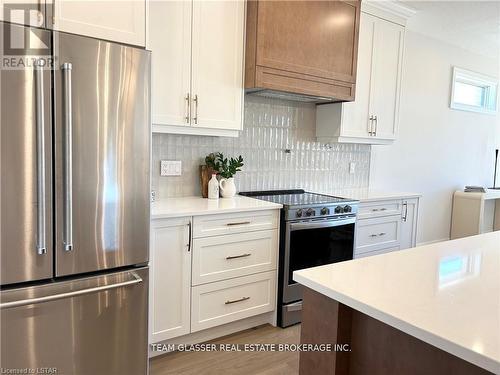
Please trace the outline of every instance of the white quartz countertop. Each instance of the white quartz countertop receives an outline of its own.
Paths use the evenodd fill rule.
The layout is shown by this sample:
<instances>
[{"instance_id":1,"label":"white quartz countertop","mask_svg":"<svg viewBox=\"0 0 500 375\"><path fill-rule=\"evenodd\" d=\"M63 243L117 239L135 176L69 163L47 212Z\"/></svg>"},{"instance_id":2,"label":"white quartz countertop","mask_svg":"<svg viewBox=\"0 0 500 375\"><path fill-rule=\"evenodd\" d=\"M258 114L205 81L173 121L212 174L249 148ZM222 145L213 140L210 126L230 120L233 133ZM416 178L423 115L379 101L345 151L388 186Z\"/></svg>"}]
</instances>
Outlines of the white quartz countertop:
<instances>
[{"instance_id":1,"label":"white quartz countertop","mask_svg":"<svg viewBox=\"0 0 500 375\"><path fill-rule=\"evenodd\" d=\"M151 203L151 211L152 219L170 218L175 217L192 216L213 214L252 211L274 209L280 209L282 205L237 195L233 198L221 198L217 200L213 200L200 197L184 197L163 199Z\"/></svg>"},{"instance_id":2,"label":"white quartz countertop","mask_svg":"<svg viewBox=\"0 0 500 375\"><path fill-rule=\"evenodd\" d=\"M417 198L422 196L422 194L414 192L402 192L390 191L376 190L365 188L367 189L336 189L322 192L323 194L339 196L345 198L350 198L361 202L365 202L396 199L413 198Z\"/></svg>"},{"instance_id":3,"label":"white quartz countertop","mask_svg":"<svg viewBox=\"0 0 500 375\"><path fill-rule=\"evenodd\" d=\"M294 272L294 280L316 291L432 345L496 374L500 374L500 231L428 245L406 250L307 269Z\"/></svg>"}]
</instances>

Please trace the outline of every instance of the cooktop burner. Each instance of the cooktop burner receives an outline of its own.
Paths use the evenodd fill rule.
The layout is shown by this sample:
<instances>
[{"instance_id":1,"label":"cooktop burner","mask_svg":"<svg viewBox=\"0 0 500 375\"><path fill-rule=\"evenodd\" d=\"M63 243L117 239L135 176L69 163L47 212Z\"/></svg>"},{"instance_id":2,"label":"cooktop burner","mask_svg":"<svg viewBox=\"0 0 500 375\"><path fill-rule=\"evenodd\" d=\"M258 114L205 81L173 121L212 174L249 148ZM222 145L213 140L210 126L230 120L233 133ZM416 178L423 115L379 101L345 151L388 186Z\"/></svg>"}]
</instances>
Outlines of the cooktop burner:
<instances>
[{"instance_id":1,"label":"cooktop burner","mask_svg":"<svg viewBox=\"0 0 500 375\"><path fill-rule=\"evenodd\" d=\"M245 192L239 193L242 195L288 206L304 206L328 204L334 204L346 202L351 202L352 200L339 197L307 192L301 189L294 190L287 190L265 191Z\"/></svg>"}]
</instances>

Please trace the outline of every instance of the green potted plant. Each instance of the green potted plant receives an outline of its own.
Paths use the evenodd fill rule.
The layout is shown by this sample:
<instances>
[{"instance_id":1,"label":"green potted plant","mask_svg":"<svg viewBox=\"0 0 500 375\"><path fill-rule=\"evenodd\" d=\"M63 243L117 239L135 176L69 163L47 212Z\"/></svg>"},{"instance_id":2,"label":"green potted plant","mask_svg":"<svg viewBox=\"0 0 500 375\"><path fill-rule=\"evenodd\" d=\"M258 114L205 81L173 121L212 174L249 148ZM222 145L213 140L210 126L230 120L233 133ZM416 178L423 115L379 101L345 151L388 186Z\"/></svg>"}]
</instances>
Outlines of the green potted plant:
<instances>
[{"instance_id":1,"label":"green potted plant","mask_svg":"<svg viewBox=\"0 0 500 375\"><path fill-rule=\"evenodd\" d=\"M243 166L243 159L241 155L237 158L226 158L222 153L218 152L215 156L214 164L214 168L218 173L221 177L219 182L220 186L220 193L223 198L227 198L234 197L236 193L236 187L234 181L234 176L237 172L241 171L241 167Z\"/></svg>"}]
</instances>

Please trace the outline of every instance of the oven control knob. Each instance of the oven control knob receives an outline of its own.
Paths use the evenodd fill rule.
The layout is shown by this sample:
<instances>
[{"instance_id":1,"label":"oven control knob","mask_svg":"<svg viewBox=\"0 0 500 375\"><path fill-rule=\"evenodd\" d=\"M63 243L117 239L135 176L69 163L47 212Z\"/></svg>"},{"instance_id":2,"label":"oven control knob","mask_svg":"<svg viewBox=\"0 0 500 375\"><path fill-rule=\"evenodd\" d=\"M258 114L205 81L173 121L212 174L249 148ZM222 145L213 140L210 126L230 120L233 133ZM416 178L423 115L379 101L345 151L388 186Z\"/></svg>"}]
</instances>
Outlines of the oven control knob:
<instances>
[{"instance_id":1,"label":"oven control knob","mask_svg":"<svg viewBox=\"0 0 500 375\"><path fill-rule=\"evenodd\" d=\"M334 211L336 214L343 213L343 207L341 206L336 206Z\"/></svg>"},{"instance_id":2,"label":"oven control knob","mask_svg":"<svg viewBox=\"0 0 500 375\"><path fill-rule=\"evenodd\" d=\"M344 212L348 213L352 211L352 207L348 205L346 205L345 207L344 205L343 212Z\"/></svg>"},{"instance_id":3,"label":"oven control knob","mask_svg":"<svg viewBox=\"0 0 500 375\"><path fill-rule=\"evenodd\" d=\"M314 216L315 214L315 213L314 209L310 208L306 211L306 216Z\"/></svg>"},{"instance_id":4,"label":"oven control knob","mask_svg":"<svg viewBox=\"0 0 500 375\"><path fill-rule=\"evenodd\" d=\"M328 215L330 211L329 212L329 208L325 207L323 207L320 212L321 212L321 215Z\"/></svg>"},{"instance_id":5,"label":"oven control knob","mask_svg":"<svg viewBox=\"0 0 500 375\"><path fill-rule=\"evenodd\" d=\"M296 212L296 217L302 217L303 215L303 211L302 209L298 209Z\"/></svg>"}]
</instances>

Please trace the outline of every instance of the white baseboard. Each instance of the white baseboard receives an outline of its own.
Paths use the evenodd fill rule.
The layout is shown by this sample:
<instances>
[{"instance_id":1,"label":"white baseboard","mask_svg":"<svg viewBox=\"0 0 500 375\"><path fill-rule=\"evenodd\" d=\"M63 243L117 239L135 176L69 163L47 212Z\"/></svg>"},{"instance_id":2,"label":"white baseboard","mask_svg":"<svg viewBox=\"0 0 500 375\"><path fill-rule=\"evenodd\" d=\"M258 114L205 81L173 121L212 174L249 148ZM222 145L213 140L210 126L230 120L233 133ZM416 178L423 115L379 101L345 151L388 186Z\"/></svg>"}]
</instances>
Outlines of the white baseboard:
<instances>
[{"instance_id":1,"label":"white baseboard","mask_svg":"<svg viewBox=\"0 0 500 375\"><path fill-rule=\"evenodd\" d=\"M416 243L417 248L419 246L431 245L430 244L441 242L450 240L449 236L448 238L446 238L435 240L428 241Z\"/></svg>"},{"instance_id":2,"label":"white baseboard","mask_svg":"<svg viewBox=\"0 0 500 375\"><path fill-rule=\"evenodd\" d=\"M268 313L262 314L244 319L208 329L156 343L157 344L168 346L172 344L177 345L183 344L188 345L202 343L248 329L266 324L270 324L276 327L276 310ZM153 351L150 344L149 349L149 358L151 358L168 353L168 351Z\"/></svg>"}]
</instances>

